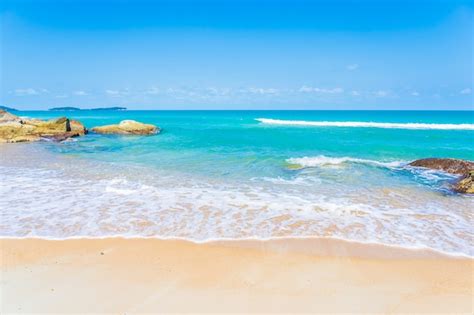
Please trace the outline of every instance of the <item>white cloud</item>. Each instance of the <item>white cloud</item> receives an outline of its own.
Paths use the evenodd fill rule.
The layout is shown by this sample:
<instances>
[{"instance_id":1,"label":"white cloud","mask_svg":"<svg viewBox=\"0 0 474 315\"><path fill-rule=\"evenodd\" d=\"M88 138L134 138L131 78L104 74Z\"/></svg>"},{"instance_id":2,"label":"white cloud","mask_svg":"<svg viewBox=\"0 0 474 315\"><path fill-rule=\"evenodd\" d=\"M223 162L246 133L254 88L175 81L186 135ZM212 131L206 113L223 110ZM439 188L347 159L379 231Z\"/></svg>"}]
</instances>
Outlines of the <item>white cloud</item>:
<instances>
[{"instance_id":1,"label":"white cloud","mask_svg":"<svg viewBox=\"0 0 474 315\"><path fill-rule=\"evenodd\" d=\"M231 95L232 90L228 88L223 88L209 87L205 89L206 94L208 94L212 96L228 96L230 93Z\"/></svg>"},{"instance_id":2,"label":"white cloud","mask_svg":"<svg viewBox=\"0 0 474 315\"><path fill-rule=\"evenodd\" d=\"M116 90L106 90L105 93L111 96L115 96L120 94L120 91Z\"/></svg>"},{"instance_id":3,"label":"white cloud","mask_svg":"<svg viewBox=\"0 0 474 315\"><path fill-rule=\"evenodd\" d=\"M270 88L258 88L250 87L252 88L245 89L242 91L255 94L270 95L279 93L279 91L278 89Z\"/></svg>"},{"instance_id":4,"label":"white cloud","mask_svg":"<svg viewBox=\"0 0 474 315\"><path fill-rule=\"evenodd\" d=\"M360 92L358 91L353 90L352 92L351 90L351 95L356 96L360 96Z\"/></svg>"},{"instance_id":5,"label":"white cloud","mask_svg":"<svg viewBox=\"0 0 474 315\"><path fill-rule=\"evenodd\" d=\"M418 96L421 94L419 92L415 91L414 91L410 94L413 96Z\"/></svg>"},{"instance_id":6,"label":"white cloud","mask_svg":"<svg viewBox=\"0 0 474 315\"><path fill-rule=\"evenodd\" d=\"M128 95L129 93L128 89L122 90L112 90L108 89L104 91L108 96L115 97L122 97Z\"/></svg>"},{"instance_id":7,"label":"white cloud","mask_svg":"<svg viewBox=\"0 0 474 315\"><path fill-rule=\"evenodd\" d=\"M299 90L299 92L304 92L306 93L315 92L315 89L318 89L316 88L306 86L302 86Z\"/></svg>"},{"instance_id":8,"label":"white cloud","mask_svg":"<svg viewBox=\"0 0 474 315\"><path fill-rule=\"evenodd\" d=\"M145 91L146 94L155 95L160 93L160 89L156 87L152 87Z\"/></svg>"},{"instance_id":9,"label":"white cloud","mask_svg":"<svg viewBox=\"0 0 474 315\"><path fill-rule=\"evenodd\" d=\"M28 88L24 89L16 89L12 92L16 95L19 96L33 95L37 95L40 94L40 91L32 88Z\"/></svg>"},{"instance_id":10,"label":"white cloud","mask_svg":"<svg viewBox=\"0 0 474 315\"><path fill-rule=\"evenodd\" d=\"M69 96L65 94L60 94L62 95L56 95L55 98L68 98Z\"/></svg>"},{"instance_id":11,"label":"white cloud","mask_svg":"<svg viewBox=\"0 0 474 315\"><path fill-rule=\"evenodd\" d=\"M359 68L359 65L357 64L351 64L346 66L347 70L352 71L353 71Z\"/></svg>"},{"instance_id":12,"label":"white cloud","mask_svg":"<svg viewBox=\"0 0 474 315\"><path fill-rule=\"evenodd\" d=\"M178 98L195 97L199 96L199 95L196 90L197 89L185 87L183 88L168 88L166 89L166 93Z\"/></svg>"},{"instance_id":13,"label":"white cloud","mask_svg":"<svg viewBox=\"0 0 474 315\"><path fill-rule=\"evenodd\" d=\"M344 91L345 90L339 87L329 89L314 87L302 86L299 90L299 92L308 93L317 93L336 94L343 93Z\"/></svg>"},{"instance_id":14,"label":"white cloud","mask_svg":"<svg viewBox=\"0 0 474 315\"><path fill-rule=\"evenodd\" d=\"M375 96L380 97L385 97L389 95L389 92L384 90L379 90L375 92L374 91Z\"/></svg>"},{"instance_id":15,"label":"white cloud","mask_svg":"<svg viewBox=\"0 0 474 315\"><path fill-rule=\"evenodd\" d=\"M16 89L12 91L9 91L10 94L13 94L17 96L28 96L44 94L50 93L50 91L46 89L42 88L19 88L21 89Z\"/></svg>"},{"instance_id":16,"label":"white cloud","mask_svg":"<svg viewBox=\"0 0 474 315\"><path fill-rule=\"evenodd\" d=\"M460 94L471 94L472 91L471 88L466 88L462 90L461 89Z\"/></svg>"},{"instance_id":17,"label":"white cloud","mask_svg":"<svg viewBox=\"0 0 474 315\"><path fill-rule=\"evenodd\" d=\"M73 91L75 92L71 93L77 96L85 96L89 94L84 91L80 90L77 91Z\"/></svg>"}]
</instances>

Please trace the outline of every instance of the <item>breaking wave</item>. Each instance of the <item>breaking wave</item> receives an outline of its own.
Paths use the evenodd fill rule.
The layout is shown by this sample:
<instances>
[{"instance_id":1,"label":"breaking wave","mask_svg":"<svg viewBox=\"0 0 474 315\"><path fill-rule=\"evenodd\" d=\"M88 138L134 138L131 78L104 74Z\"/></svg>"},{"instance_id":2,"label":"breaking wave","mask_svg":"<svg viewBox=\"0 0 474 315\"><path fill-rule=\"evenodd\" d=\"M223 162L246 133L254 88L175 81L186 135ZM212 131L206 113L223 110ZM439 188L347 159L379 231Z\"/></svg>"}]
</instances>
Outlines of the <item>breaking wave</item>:
<instances>
[{"instance_id":1,"label":"breaking wave","mask_svg":"<svg viewBox=\"0 0 474 315\"><path fill-rule=\"evenodd\" d=\"M285 161L290 164L297 165L303 168L308 167L315 167L334 166L341 165L346 163L350 163L367 164L390 168L393 168L405 166L408 162L404 161L384 162L377 161L373 160L354 158L348 157L329 157L322 155L318 156L312 157L290 158Z\"/></svg>"},{"instance_id":2,"label":"breaking wave","mask_svg":"<svg viewBox=\"0 0 474 315\"><path fill-rule=\"evenodd\" d=\"M326 127L342 127L365 128L376 128L399 129L408 129L431 130L474 130L474 124L446 124L424 123L409 123L367 122L345 121L315 121L293 120L285 120L262 118L257 118L256 120L264 124L294 126L303 126Z\"/></svg>"}]
</instances>

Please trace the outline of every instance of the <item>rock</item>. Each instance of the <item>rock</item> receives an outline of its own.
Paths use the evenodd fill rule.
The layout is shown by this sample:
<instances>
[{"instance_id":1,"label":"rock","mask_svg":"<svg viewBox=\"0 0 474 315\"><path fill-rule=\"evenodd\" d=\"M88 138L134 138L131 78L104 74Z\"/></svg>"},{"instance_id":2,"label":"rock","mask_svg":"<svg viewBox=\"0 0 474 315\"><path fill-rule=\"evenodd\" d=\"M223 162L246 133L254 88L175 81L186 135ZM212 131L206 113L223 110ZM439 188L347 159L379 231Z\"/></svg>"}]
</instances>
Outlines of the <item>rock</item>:
<instances>
[{"instance_id":1,"label":"rock","mask_svg":"<svg viewBox=\"0 0 474 315\"><path fill-rule=\"evenodd\" d=\"M453 190L457 192L464 193L474 193L474 162L464 160L456 159L428 158L426 159L422 159L411 162L409 165L417 167L424 167L426 168L444 171L451 174L460 175L460 179L454 184Z\"/></svg>"},{"instance_id":2,"label":"rock","mask_svg":"<svg viewBox=\"0 0 474 315\"><path fill-rule=\"evenodd\" d=\"M46 138L58 141L62 141L71 137L81 136L87 133L86 128L80 122L63 117L56 119L46 121L37 119L23 119L17 116L2 110L0 110L0 142L8 142L6 143L37 141Z\"/></svg>"},{"instance_id":3,"label":"rock","mask_svg":"<svg viewBox=\"0 0 474 315\"><path fill-rule=\"evenodd\" d=\"M0 109L0 124L6 123L17 122L21 122L21 118L8 112L4 110Z\"/></svg>"},{"instance_id":4,"label":"rock","mask_svg":"<svg viewBox=\"0 0 474 315\"><path fill-rule=\"evenodd\" d=\"M92 128L91 130L97 133L104 134L111 134L132 135L150 135L159 133L160 129L154 125L141 123L133 120L123 120L118 124L101 126Z\"/></svg>"},{"instance_id":5,"label":"rock","mask_svg":"<svg viewBox=\"0 0 474 315\"><path fill-rule=\"evenodd\" d=\"M459 181L457 183L454 188L455 192L463 193L474 194L474 171L471 171L468 175L464 177Z\"/></svg>"},{"instance_id":6,"label":"rock","mask_svg":"<svg viewBox=\"0 0 474 315\"><path fill-rule=\"evenodd\" d=\"M411 162L409 165L418 167L422 167L444 171L448 173L460 175L467 176L471 170L474 170L474 162L463 160L458 159L440 158L425 158L427 159L422 159Z\"/></svg>"}]
</instances>

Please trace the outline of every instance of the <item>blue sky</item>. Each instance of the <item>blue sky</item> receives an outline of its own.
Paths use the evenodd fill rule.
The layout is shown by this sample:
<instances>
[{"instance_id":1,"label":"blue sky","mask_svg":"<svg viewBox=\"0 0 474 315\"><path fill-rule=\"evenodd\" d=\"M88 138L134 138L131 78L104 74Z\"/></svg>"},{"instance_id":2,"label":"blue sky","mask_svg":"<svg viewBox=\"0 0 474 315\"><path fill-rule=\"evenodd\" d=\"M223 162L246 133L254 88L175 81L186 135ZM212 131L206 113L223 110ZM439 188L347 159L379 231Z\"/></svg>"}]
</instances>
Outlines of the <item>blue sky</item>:
<instances>
[{"instance_id":1,"label":"blue sky","mask_svg":"<svg viewBox=\"0 0 474 315\"><path fill-rule=\"evenodd\" d=\"M39 0L1 0L0 5L1 31L0 104L21 109L44 109L55 106L77 106L85 108L108 106L125 106L131 109L473 109L473 26L474 6L468 1L415 1L298 1L197 1Z\"/></svg>"}]
</instances>

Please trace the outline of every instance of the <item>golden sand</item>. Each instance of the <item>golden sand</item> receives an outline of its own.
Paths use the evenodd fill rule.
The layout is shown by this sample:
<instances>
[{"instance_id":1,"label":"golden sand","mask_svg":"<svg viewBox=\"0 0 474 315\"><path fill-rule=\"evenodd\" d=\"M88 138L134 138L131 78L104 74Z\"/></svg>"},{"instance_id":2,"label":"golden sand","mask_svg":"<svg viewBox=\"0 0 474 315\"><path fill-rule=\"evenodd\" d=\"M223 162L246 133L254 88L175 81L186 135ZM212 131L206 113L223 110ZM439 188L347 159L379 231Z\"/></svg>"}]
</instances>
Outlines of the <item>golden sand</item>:
<instances>
[{"instance_id":1,"label":"golden sand","mask_svg":"<svg viewBox=\"0 0 474 315\"><path fill-rule=\"evenodd\" d=\"M473 259L455 259L428 252L416 252L386 248L382 246L355 244L339 241L299 239L263 241L223 242L199 244L179 240L129 239L66 240L60 241L30 239L18 240L0 240L1 258L1 313L113 313L117 314L174 312L261 313L317 312L382 313L472 313L474 301L473 289L474 273Z\"/></svg>"}]
</instances>

